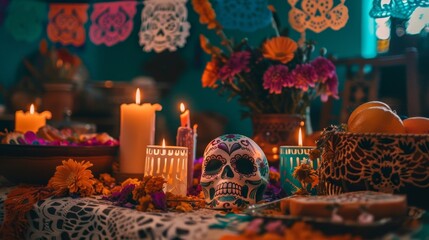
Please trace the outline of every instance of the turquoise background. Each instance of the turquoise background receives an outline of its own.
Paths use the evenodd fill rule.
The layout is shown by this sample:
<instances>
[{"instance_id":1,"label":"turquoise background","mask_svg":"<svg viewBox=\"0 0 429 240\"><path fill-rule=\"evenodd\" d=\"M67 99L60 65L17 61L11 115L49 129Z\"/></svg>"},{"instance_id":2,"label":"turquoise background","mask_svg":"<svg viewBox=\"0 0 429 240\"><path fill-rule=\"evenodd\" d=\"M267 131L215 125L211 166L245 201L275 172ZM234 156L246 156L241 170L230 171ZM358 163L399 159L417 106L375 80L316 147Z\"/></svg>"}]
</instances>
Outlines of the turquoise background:
<instances>
[{"instance_id":1,"label":"turquoise background","mask_svg":"<svg viewBox=\"0 0 429 240\"><path fill-rule=\"evenodd\" d=\"M191 24L190 35L185 46L177 51L186 62L186 71L180 77L178 81L172 84L171 89L160 101L164 108L160 113L167 121L170 132L175 132L179 123L177 106L180 101L185 101L193 112L215 112L228 118L228 122L225 128L225 132L236 133L250 136L252 132L250 119L241 119L240 112L240 107L235 100L228 102L225 97L218 96L216 92L210 89L201 88L201 76L209 57L199 50L199 34L204 33L215 43L216 36L199 24L198 17L194 12L188 0L188 19ZM79 55L89 70L91 80L98 81L108 80L121 81L129 81L136 76L147 75L143 68L144 63L157 54L143 52L138 43L138 32L140 24L140 11L143 5L139 4L136 16L134 29L130 37L125 41L108 48L102 45L96 46L88 38L88 33L86 43L81 47L67 47L73 52ZM317 41L317 47L326 47L328 51L338 57L363 56L370 57L375 55L375 38L373 34L373 20L369 18L370 0L355 1L351 0L344 2L349 10L349 21L343 29L336 31L329 29L319 34L307 32L307 39L313 39ZM39 42L22 42L16 41L2 24L0 28L0 84L7 89L16 81L18 68L21 64L23 58L37 51ZM263 39L274 34L270 26L252 33L244 33L236 30L232 31L226 31L227 35L237 39L248 37L252 45L258 46ZM279 15L282 27L288 27L287 14L290 8L286 0L273 0L269 2L275 6ZM313 114L317 116L320 103L314 103ZM291 37L297 40L300 35L291 29ZM46 32L44 32L42 37L46 39ZM89 14L93 11L90 6ZM87 29L90 21L86 25ZM337 3L341 1L333 1Z\"/></svg>"}]
</instances>

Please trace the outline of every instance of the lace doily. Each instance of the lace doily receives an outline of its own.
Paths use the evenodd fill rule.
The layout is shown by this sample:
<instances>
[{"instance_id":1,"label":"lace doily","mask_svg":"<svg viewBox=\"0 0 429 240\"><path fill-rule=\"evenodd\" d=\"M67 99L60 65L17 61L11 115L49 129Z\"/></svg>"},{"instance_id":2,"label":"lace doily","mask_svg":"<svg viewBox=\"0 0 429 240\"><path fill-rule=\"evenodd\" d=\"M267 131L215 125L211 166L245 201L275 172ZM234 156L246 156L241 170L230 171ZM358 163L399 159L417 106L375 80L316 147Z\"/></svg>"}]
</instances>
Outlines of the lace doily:
<instances>
[{"instance_id":1,"label":"lace doily","mask_svg":"<svg viewBox=\"0 0 429 240\"><path fill-rule=\"evenodd\" d=\"M222 24L224 28L229 29L236 29L247 32L251 32L267 26L267 25L271 23L272 18L272 14L268 8L268 0L237 0L233 1L229 0L216 0L215 10L217 15L217 20Z\"/></svg>"},{"instance_id":2,"label":"lace doily","mask_svg":"<svg viewBox=\"0 0 429 240\"><path fill-rule=\"evenodd\" d=\"M137 2L111 2L107 3L97 3L93 5L93 10L91 16L91 21L92 23L89 30L89 35L92 42L97 45L104 44L107 46L112 46L127 39L133 29L133 19L136 13L136 6Z\"/></svg>"},{"instance_id":3,"label":"lace doily","mask_svg":"<svg viewBox=\"0 0 429 240\"><path fill-rule=\"evenodd\" d=\"M42 2L35 1L29 0L13 0L10 4L8 10L8 15L5 21L5 26L6 28L16 40L25 41L31 42L37 40L40 36L42 32L43 26L43 21L45 20L47 13L46 8L46 4Z\"/></svg>"},{"instance_id":4,"label":"lace doily","mask_svg":"<svg viewBox=\"0 0 429 240\"><path fill-rule=\"evenodd\" d=\"M87 21L88 17L87 14L88 4L50 4L49 16L49 22L47 28L47 32L49 39L53 42L58 42L64 45L69 45L80 46L84 44L85 40L85 30L84 25Z\"/></svg>"},{"instance_id":5,"label":"lace doily","mask_svg":"<svg viewBox=\"0 0 429 240\"><path fill-rule=\"evenodd\" d=\"M348 20L348 9L345 5L345 0L341 0L341 1L338 5L334 6L333 0L301 0L301 8L297 7L299 0L288 0L288 1L292 8L289 12L289 23L291 24L292 28L299 32L303 33L308 29L314 32L319 33L329 28L334 30L338 30L345 26Z\"/></svg>"},{"instance_id":6,"label":"lace doily","mask_svg":"<svg viewBox=\"0 0 429 240\"><path fill-rule=\"evenodd\" d=\"M142 20L139 36L140 40L139 42L145 52L149 52L153 50L156 52L161 52L165 50L176 51L178 47L182 47L186 44L186 39L189 35L190 24L187 21L187 15L186 0L146 0L144 3L144 7L141 14L141 22Z\"/></svg>"}]
</instances>

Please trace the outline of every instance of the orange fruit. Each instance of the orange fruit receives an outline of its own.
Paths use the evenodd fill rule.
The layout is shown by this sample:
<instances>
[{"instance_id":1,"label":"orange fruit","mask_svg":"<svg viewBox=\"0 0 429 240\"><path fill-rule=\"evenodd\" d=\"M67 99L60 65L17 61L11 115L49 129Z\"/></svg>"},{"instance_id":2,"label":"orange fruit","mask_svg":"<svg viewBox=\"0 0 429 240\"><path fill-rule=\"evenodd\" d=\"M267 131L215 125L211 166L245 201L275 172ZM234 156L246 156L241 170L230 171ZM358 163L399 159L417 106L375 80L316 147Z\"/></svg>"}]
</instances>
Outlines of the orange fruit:
<instances>
[{"instance_id":1,"label":"orange fruit","mask_svg":"<svg viewBox=\"0 0 429 240\"><path fill-rule=\"evenodd\" d=\"M391 110L391 109L386 103L379 101L371 101L364 103L360 105L351 113L349 117L348 122L347 124L350 125L350 124L358 113L362 112L361 111L366 109L370 107L374 107L376 106L383 107L389 110Z\"/></svg>"},{"instance_id":2,"label":"orange fruit","mask_svg":"<svg viewBox=\"0 0 429 240\"><path fill-rule=\"evenodd\" d=\"M361 133L405 133L405 129L402 121L398 115L392 111L381 106L375 106L364 109L355 115L355 116L348 125L348 129L350 132Z\"/></svg>"},{"instance_id":3,"label":"orange fruit","mask_svg":"<svg viewBox=\"0 0 429 240\"><path fill-rule=\"evenodd\" d=\"M421 117L413 117L403 120L403 122L404 126L407 133L421 134L429 134L429 118Z\"/></svg>"}]
</instances>

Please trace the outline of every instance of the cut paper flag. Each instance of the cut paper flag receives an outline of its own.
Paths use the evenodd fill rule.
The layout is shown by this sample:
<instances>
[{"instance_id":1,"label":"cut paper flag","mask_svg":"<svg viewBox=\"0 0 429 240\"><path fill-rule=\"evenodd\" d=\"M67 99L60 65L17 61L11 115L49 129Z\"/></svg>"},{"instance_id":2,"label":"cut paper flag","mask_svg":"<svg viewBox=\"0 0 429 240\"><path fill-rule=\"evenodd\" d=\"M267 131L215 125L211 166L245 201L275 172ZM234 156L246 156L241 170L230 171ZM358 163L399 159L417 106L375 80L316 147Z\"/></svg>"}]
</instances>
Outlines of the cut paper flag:
<instances>
[{"instance_id":1,"label":"cut paper flag","mask_svg":"<svg viewBox=\"0 0 429 240\"><path fill-rule=\"evenodd\" d=\"M9 3L9 0L0 0L0 24L2 24L4 19L7 7Z\"/></svg>"},{"instance_id":2,"label":"cut paper flag","mask_svg":"<svg viewBox=\"0 0 429 240\"><path fill-rule=\"evenodd\" d=\"M49 21L47 29L47 33L49 38L52 42L58 42L64 45L69 45L80 46L84 44L85 40L85 30L84 25L88 18L87 14L88 4L50 4L49 16Z\"/></svg>"},{"instance_id":3,"label":"cut paper flag","mask_svg":"<svg viewBox=\"0 0 429 240\"><path fill-rule=\"evenodd\" d=\"M235 1L227 0L216 0L215 11L217 16L217 20L221 23L224 28L229 29L235 29L247 32L255 31L261 28L265 27L271 23L272 19L272 14L268 7L268 0L233 0Z\"/></svg>"},{"instance_id":4,"label":"cut paper flag","mask_svg":"<svg viewBox=\"0 0 429 240\"><path fill-rule=\"evenodd\" d=\"M122 2L97 3L93 5L93 11L91 15L91 21L92 23L89 30L89 35L92 42L97 45L104 44L109 47L114 45L127 39L133 29L133 19L136 13L136 6L137 2L127 2Z\"/></svg>"},{"instance_id":5,"label":"cut paper flag","mask_svg":"<svg viewBox=\"0 0 429 240\"><path fill-rule=\"evenodd\" d=\"M153 50L158 53L165 50L176 51L178 47L182 47L186 44L186 39L189 35L190 24L187 21L187 15L186 0L147 0L143 3L145 4L141 14L141 26L139 34L140 44L143 48L144 51L149 52Z\"/></svg>"},{"instance_id":6,"label":"cut paper flag","mask_svg":"<svg viewBox=\"0 0 429 240\"><path fill-rule=\"evenodd\" d=\"M398 18L405 19L409 18L414 11L418 8L429 8L429 0L392 0L388 1L382 0L373 0L373 6L369 13L371 17L376 18L393 17ZM429 10L425 9L426 12L429 12Z\"/></svg>"},{"instance_id":7,"label":"cut paper flag","mask_svg":"<svg viewBox=\"0 0 429 240\"><path fill-rule=\"evenodd\" d=\"M333 0L301 0L301 10L296 6L299 0L288 0L288 2L292 8L289 12L289 23L291 24L292 28L299 32L304 33L306 29L308 29L314 32L319 33L329 28L334 30L338 30L345 26L348 20L348 9L345 5L345 0L343 0L335 6Z\"/></svg>"},{"instance_id":8,"label":"cut paper flag","mask_svg":"<svg viewBox=\"0 0 429 240\"><path fill-rule=\"evenodd\" d=\"M40 36L44 25L43 23L46 18L47 12L47 8L45 3L40 2L32 0L12 0L8 8L8 15L5 21L5 26L6 28L16 40L29 42L37 40Z\"/></svg>"}]
</instances>

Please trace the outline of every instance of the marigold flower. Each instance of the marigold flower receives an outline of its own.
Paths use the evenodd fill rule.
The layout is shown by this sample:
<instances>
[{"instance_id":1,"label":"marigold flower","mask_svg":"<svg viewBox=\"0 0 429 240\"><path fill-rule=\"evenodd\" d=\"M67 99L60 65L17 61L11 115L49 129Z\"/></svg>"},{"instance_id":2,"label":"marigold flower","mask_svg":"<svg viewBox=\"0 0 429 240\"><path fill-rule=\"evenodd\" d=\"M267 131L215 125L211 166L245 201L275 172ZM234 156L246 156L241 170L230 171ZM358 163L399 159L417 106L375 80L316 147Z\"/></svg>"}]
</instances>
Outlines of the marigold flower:
<instances>
[{"instance_id":1,"label":"marigold flower","mask_svg":"<svg viewBox=\"0 0 429 240\"><path fill-rule=\"evenodd\" d=\"M281 94L283 86L284 87L286 87L291 85L292 83L289 70L287 66L278 64L280 65L274 65L269 67L263 76L263 85L264 89L269 89L269 93Z\"/></svg>"},{"instance_id":2,"label":"marigold flower","mask_svg":"<svg viewBox=\"0 0 429 240\"><path fill-rule=\"evenodd\" d=\"M240 52L236 52L232 53L226 64L219 69L218 77L222 80L225 81L229 80L228 81L232 82L235 76L241 72L243 71L245 72L249 72L250 70L249 66L248 66L251 56L250 52L246 51L238 51Z\"/></svg>"},{"instance_id":3,"label":"marigold flower","mask_svg":"<svg viewBox=\"0 0 429 240\"><path fill-rule=\"evenodd\" d=\"M301 164L295 168L292 175L292 176L298 180L298 181L311 184L313 185L314 181L316 181L318 182L317 174L316 172L311 165L307 164Z\"/></svg>"},{"instance_id":4,"label":"marigold flower","mask_svg":"<svg viewBox=\"0 0 429 240\"><path fill-rule=\"evenodd\" d=\"M198 13L199 15L199 20L201 24L207 24L207 28L209 29L222 28L216 19L216 15L214 10L212 7L211 3L207 0L192 0L192 5L194 9L194 11Z\"/></svg>"},{"instance_id":5,"label":"marigold flower","mask_svg":"<svg viewBox=\"0 0 429 240\"><path fill-rule=\"evenodd\" d=\"M144 189L146 194L151 194L155 192L159 192L163 190L164 184L166 182L164 178L159 176L145 176L143 179Z\"/></svg>"},{"instance_id":6,"label":"marigold flower","mask_svg":"<svg viewBox=\"0 0 429 240\"><path fill-rule=\"evenodd\" d=\"M138 205L136 207L137 210L142 211L150 211L154 210L154 206L152 202L152 199L150 195L145 195L147 196L141 197L138 201Z\"/></svg>"},{"instance_id":7,"label":"marigold flower","mask_svg":"<svg viewBox=\"0 0 429 240\"><path fill-rule=\"evenodd\" d=\"M78 194L82 197L91 195L94 191L93 185L95 182L91 170L88 170L89 167L93 166L93 164L87 161L77 162L72 159L62 160L62 165L56 167L56 171L53 177L49 180L48 187L52 187L55 191L57 196L63 195L68 193L71 194Z\"/></svg>"},{"instance_id":8,"label":"marigold flower","mask_svg":"<svg viewBox=\"0 0 429 240\"><path fill-rule=\"evenodd\" d=\"M46 55L48 51L48 45L46 39L42 39L39 45L39 50L42 55Z\"/></svg>"},{"instance_id":9,"label":"marigold flower","mask_svg":"<svg viewBox=\"0 0 429 240\"><path fill-rule=\"evenodd\" d=\"M204 35L200 34L200 45L204 52L211 55L220 55L222 51L221 50L220 48L213 46L210 42Z\"/></svg>"},{"instance_id":10,"label":"marigold flower","mask_svg":"<svg viewBox=\"0 0 429 240\"><path fill-rule=\"evenodd\" d=\"M111 176L111 175L107 173L103 173L99 175L99 180L105 185L111 187L115 185L116 181L116 179Z\"/></svg>"},{"instance_id":11,"label":"marigold flower","mask_svg":"<svg viewBox=\"0 0 429 240\"><path fill-rule=\"evenodd\" d=\"M207 63L204 71L202 77L202 86L205 87L213 87L218 79L218 75L219 69L217 60L213 58L210 62Z\"/></svg>"},{"instance_id":12,"label":"marigold flower","mask_svg":"<svg viewBox=\"0 0 429 240\"><path fill-rule=\"evenodd\" d=\"M285 64L291 61L294 57L294 52L297 50L298 46L296 42L290 38L281 36L277 37L275 37L268 40L262 45L263 56L268 59L275 60L279 61Z\"/></svg>"},{"instance_id":13,"label":"marigold flower","mask_svg":"<svg viewBox=\"0 0 429 240\"><path fill-rule=\"evenodd\" d=\"M124 187L131 184L131 185L135 185L136 186L140 185L141 181L136 178L130 178L126 179L126 180L122 182L121 186Z\"/></svg>"}]
</instances>

